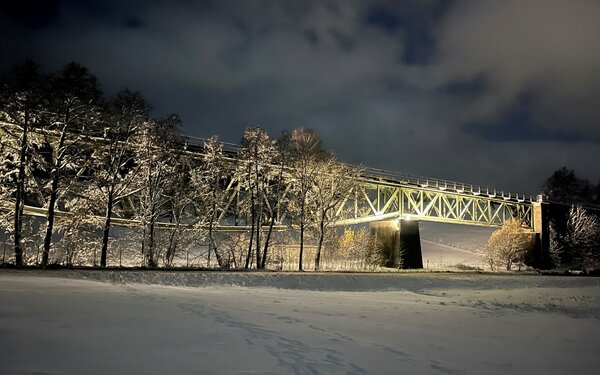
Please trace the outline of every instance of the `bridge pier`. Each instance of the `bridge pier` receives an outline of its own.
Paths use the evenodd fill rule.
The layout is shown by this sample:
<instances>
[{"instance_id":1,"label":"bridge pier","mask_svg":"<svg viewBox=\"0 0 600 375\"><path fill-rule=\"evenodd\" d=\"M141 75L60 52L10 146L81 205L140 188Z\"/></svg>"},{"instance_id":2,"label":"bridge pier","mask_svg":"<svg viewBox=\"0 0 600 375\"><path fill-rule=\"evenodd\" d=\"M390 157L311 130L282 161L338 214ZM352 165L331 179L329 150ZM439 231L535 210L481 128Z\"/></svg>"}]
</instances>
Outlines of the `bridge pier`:
<instances>
[{"instance_id":1,"label":"bridge pier","mask_svg":"<svg viewBox=\"0 0 600 375\"><path fill-rule=\"evenodd\" d=\"M533 202L532 207L532 226L535 233L535 244L532 262L532 266L542 269L547 269L553 267L549 252L550 244L550 232L549 228L550 216L550 205L539 201L537 202Z\"/></svg>"},{"instance_id":2,"label":"bridge pier","mask_svg":"<svg viewBox=\"0 0 600 375\"><path fill-rule=\"evenodd\" d=\"M418 221L408 220L400 220L400 234L399 238L400 242L400 249L403 260L403 269L414 269L423 268L422 249L421 251L419 225Z\"/></svg>"},{"instance_id":3,"label":"bridge pier","mask_svg":"<svg viewBox=\"0 0 600 375\"><path fill-rule=\"evenodd\" d=\"M423 268L423 264L420 240L419 226L417 221L407 220L394 220L392 221L383 221L371 223L371 230L377 238L380 244L382 253L385 259L384 266L393 268L412 269Z\"/></svg>"}]
</instances>

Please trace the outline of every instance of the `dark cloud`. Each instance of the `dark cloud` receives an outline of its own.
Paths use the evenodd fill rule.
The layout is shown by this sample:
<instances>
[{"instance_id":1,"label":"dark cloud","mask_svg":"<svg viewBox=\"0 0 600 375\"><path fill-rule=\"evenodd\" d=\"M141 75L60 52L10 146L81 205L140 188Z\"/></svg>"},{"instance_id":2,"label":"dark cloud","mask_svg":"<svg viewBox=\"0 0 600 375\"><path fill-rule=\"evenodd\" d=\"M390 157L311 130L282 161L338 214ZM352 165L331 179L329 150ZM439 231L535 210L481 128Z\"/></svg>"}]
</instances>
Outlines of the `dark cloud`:
<instances>
[{"instance_id":1,"label":"dark cloud","mask_svg":"<svg viewBox=\"0 0 600 375\"><path fill-rule=\"evenodd\" d=\"M10 52L0 62L2 71L29 56L51 71L74 59L87 66L98 76L108 95L126 86L143 91L158 115L177 111L184 119L184 131L194 136L208 136L215 133L228 141L237 142L245 125L259 124L276 136L283 130L305 125L318 129L328 146L345 159L375 167L495 186L503 189L535 194L542 180L563 164L592 179L600 178L596 160L600 160L600 107L595 103L600 95L599 3L594 1L529 0L485 1L379 1L340 0L291 2L283 1L155 1L74 1L48 2L49 12L37 7L31 19L19 11L4 8L0 20L0 41Z\"/></svg>"},{"instance_id":2,"label":"dark cloud","mask_svg":"<svg viewBox=\"0 0 600 375\"><path fill-rule=\"evenodd\" d=\"M44 28L53 22L56 18L59 12L59 1L49 0L23 0L21 1L8 1L0 3L0 11L3 13L16 24L21 26L26 29L36 30Z\"/></svg>"}]
</instances>

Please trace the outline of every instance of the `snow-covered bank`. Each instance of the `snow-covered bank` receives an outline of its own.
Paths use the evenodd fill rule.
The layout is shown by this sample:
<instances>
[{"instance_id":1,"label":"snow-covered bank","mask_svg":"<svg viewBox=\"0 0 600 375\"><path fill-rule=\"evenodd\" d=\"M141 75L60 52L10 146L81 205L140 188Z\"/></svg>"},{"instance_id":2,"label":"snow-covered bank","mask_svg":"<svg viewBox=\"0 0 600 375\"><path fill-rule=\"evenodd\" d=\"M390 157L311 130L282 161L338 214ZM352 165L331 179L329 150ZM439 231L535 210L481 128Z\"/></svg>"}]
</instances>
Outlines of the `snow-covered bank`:
<instances>
[{"instance_id":1,"label":"snow-covered bank","mask_svg":"<svg viewBox=\"0 0 600 375\"><path fill-rule=\"evenodd\" d=\"M103 269L54 269L44 270L22 269L2 269L0 275L53 277L91 280L122 284L126 283L192 287L263 287L283 289L296 289L320 291L387 291L396 290L419 291L432 288L473 289L486 289L532 287L536 286L543 287L574 288L593 285L600 288L600 278L564 277L541 276L534 273L511 273L507 274L462 272L426 272L418 271L379 273L305 272L205 271L143 270Z\"/></svg>"},{"instance_id":2,"label":"snow-covered bank","mask_svg":"<svg viewBox=\"0 0 600 375\"><path fill-rule=\"evenodd\" d=\"M3 271L0 275L0 373L13 374L240 374L414 374L418 373L449 374L563 374L567 373L594 374L600 365L600 280L596 278L578 278L527 276L499 276L462 274L324 275L314 274L196 273L196 278L211 278L217 287L178 287L131 283L109 283L84 280L74 271L50 273ZM309 281L339 285L349 283L365 287L395 286L389 291L324 291L308 290ZM301 280L305 289L279 289L256 286L260 283L300 284ZM216 284L217 277L230 277L228 282ZM162 272L160 279L170 281L170 275ZM229 285L249 284L252 279L253 288Z\"/></svg>"}]
</instances>

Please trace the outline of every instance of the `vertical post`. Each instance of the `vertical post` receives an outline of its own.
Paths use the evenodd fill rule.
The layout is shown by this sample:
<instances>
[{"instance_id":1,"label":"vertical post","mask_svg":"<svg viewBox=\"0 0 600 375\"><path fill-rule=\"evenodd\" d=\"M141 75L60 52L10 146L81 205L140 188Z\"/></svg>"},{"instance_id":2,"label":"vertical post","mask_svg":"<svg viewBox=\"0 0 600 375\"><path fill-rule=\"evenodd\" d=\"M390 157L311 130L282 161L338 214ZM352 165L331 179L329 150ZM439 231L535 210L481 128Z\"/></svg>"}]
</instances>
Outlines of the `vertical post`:
<instances>
[{"instance_id":1,"label":"vertical post","mask_svg":"<svg viewBox=\"0 0 600 375\"><path fill-rule=\"evenodd\" d=\"M400 246L400 252L403 259L403 263L402 268L407 269L422 269L423 267L422 250L421 252L419 225L418 221L408 220L400 220L399 236Z\"/></svg>"},{"instance_id":2,"label":"vertical post","mask_svg":"<svg viewBox=\"0 0 600 375\"><path fill-rule=\"evenodd\" d=\"M542 197L538 196L537 202L532 202L532 226L536 236L535 247L535 253L533 259L533 266L539 268L547 268L552 266L549 254L550 243L549 232L549 212L550 206L542 201Z\"/></svg>"},{"instance_id":3,"label":"vertical post","mask_svg":"<svg viewBox=\"0 0 600 375\"><path fill-rule=\"evenodd\" d=\"M414 269L423 268L423 263L418 222L411 220L394 220L392 221L384 221L371 223L371 230L377 238L382 247L382 254L385 259L383 266L393 268Z\"/></svg>"}]
</instances>

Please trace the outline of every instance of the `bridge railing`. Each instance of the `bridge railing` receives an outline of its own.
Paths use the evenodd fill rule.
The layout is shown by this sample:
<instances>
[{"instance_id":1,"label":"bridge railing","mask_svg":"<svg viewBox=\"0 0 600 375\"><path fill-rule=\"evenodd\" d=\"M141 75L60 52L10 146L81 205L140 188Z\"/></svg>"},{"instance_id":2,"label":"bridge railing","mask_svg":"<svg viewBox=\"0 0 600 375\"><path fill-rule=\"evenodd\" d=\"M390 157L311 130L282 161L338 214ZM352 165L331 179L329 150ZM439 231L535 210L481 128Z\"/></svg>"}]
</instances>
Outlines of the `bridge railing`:
<instances>
[{"instance_id":1,"label":"bridge railing","mask_svg":"<svg viewBox=\"0 0 600 375\"><path fill-rule=\"evenodd\" d=\"M434 188L451 191L459 193L475 195L484 195L493 198L497 198L519 202L533 202L532 196L527 197L523 194L513 193L472 184L448 180L408 174L380 169L375 168L363 167L363 176L369 179L409 185L426 188ZM188 136L184 136L186 144L198 147L203 147L206 138ZM241 146L237 144L225 142L221 142L225 153L234 154L240 150Z\"/></svg>"},{"instance_id":2,"label":"bridge railing","mask_svg":"<svg viewBox=\"0 0 600 375\"><path fill-rule=\"evenodd\" d=\"M533 202L532 196L527 197L523 194L500 191L491 188L455 181L408 174L372 168L364 168L363 175L367 178L379 181L384 181L409 185L425 188L435 188L444 191L450 191L474 195L483 195L492 198L500 198L504 200L513 200L519 202Z\"/></svg>"},{"instance_id":3,"label":"bridge railing","mask_svg":"<svg viewBox=\"0 0 600 375\"><path fill-rule=\"evenodd\" d=\"M182 136L187 145L198 147L203 147L205 142L209 139L206 138L190 136ZM223 151L226 153L237 153L242 147L238 144L220 141L223 146Z\"/></svg>"}]
</instances>

